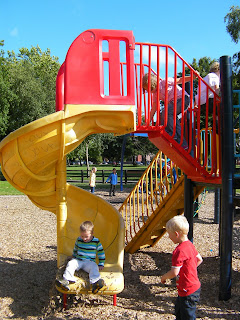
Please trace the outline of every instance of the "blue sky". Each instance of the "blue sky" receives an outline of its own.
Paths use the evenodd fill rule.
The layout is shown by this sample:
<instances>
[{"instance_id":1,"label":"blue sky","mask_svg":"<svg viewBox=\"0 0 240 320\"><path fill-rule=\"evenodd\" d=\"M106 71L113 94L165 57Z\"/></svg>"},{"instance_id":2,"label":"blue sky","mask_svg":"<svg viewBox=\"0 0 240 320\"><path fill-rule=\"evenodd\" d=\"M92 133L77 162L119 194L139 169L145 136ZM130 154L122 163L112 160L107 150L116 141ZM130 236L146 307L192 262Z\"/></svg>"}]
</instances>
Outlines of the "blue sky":
<instances>
[{"instance_id":1,"label":"blue sky","mask_svg":"<svg viewBox=\"0 0 240 320\"><path fill-rule=\"evenodd\" d=\"M173 47L186 61L191 63L193 58L199 59L204 56L216 59L223 55L231 55L240 50L240 44L234 44L226 31L226 25L223 17L228 13L231 5L240 6L240 0L203 0L199 1L189 0L174 0L170 1L154 0L123 0L119 1L109 0L43 0L39 1L27 0L14 0L8 1L0 0L0 40L5 40L4 51L13 50L16 54L20 48L39 45L43 51L49 48L52 55L59 57L60 64L64 61L68 48L77 36L85 30L94 28L107 29L132 30L137 42L148 42L160 44L167 44Z\"/></svg>"}]
</instances>

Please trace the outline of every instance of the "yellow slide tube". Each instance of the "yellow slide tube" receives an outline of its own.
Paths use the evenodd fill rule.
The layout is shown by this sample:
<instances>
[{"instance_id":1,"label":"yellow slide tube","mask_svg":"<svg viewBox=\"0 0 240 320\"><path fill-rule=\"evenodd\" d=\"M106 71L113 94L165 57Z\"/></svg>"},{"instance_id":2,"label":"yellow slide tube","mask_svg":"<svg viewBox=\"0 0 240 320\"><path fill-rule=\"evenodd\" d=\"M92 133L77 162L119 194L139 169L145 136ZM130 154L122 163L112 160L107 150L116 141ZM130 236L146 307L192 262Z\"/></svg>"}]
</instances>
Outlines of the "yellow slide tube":
<instances>
[{"instance_id":1,"label":"yellow slide tube","mask_svg":"<svg viewBox=\"0 0 240 320\"><path fill-rule=\"evenodd\" d=\"M101 274L107 286L99 294L115 294L120 292L124 289L123 268L124 242L124 225L122 217L117 210L104 200L88 192L70 185L66 184L66 155L73 150L89 135L96 133L103 133L112 132L116 134L123 134L135 131L135 106L77 105L66 105L64 111L57 112L35 121L13 132L0 142L0 149L1 169L7 180L18 190L26 194L35 205L43 209L55 213L57 217L57 253L58 267L62 266L67 256L71 256L75 241L79 234L79 225L85 220L92 220L95 226L94 235L100 238L106 253L106 265ZM80 289L75 284L70 286L69 294L78 292L87 293L90 289L85 287Z\"/></svg>"}]
</instances>

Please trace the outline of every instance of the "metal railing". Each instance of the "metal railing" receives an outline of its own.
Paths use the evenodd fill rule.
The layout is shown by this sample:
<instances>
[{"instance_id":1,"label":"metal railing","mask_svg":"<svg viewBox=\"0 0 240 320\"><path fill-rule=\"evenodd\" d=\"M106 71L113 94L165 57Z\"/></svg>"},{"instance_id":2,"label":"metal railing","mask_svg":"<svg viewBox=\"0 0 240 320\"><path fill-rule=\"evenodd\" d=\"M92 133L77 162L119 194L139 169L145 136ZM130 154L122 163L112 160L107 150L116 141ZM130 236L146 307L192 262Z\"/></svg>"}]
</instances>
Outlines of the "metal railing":
<instances>
[{"instance_id":1,"label":"metal railing","mask_svg":"<svg viewBox=\"0 0 240 320\"><path fill-rule=\"evenodd\" d=\"M134 63L135 81L135 96L137 108L137 132L149 132L154 131L163 132L166 130L169 135L169 140L174 139L178 136L178 143L183 152L187 152L206 170L215 176L221 176L221 160L218 156L218 152L221 152L220 140L218 138L218 132L220 132L220 98L196 71L171 47L167 45L155 44L135 43ZM170 100L174 107L172 115L173 120L172 127L172 132L169 132L168 125L168 112ZM125 63L120 63L120 71L122 87L122 93L124 96L124 73L123 71ZM151 92L151 74L155 75L158 80L156 84L156 89ZM143 90L143 76L148 72L148 90ZM186 94L189 95L190 100L187 110L184 104L184 98ZM169 86L173 87L173 95L169 96ZM204 162L202 156L202 141L204 141ZM154 117L151 112L154 106L156 110ZM180 112L179 111L179 100L181 97L181 101ZM204 108L202 104L202 99L206 101ZM212 96L211 103L208 97L210 94ZM199 92L198 97L196 100L195 95ZM187 141L187 147L183 145ZM208 166L210 160L211 166Z\"/></svg>"}]
</instances>

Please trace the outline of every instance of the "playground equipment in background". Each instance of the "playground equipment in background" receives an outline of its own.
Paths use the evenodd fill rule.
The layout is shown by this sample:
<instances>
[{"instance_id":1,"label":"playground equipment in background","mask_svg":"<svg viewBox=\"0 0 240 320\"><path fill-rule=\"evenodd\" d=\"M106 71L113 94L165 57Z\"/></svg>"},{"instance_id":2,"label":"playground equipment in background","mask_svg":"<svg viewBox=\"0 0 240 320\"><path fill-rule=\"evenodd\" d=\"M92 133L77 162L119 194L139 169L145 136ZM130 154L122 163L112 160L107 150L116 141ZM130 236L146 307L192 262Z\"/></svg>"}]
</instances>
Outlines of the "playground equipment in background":
<instances>
[{"instance_id":1,"label":"playground equipment in background","mask_svg":"<svg viewBox=\"0 0 240 320\"><path fill-rule=\"evenodd\" d=\"M237 96L237 100L238 104L234 105L233 104L234 118L234 160L235 164L234 181L235 192L234 197L234 204L238 207L240 207L240 195L236 193L236 189L240 189L240 166L239 168L240 162L239 163L240 157L240 130L239 132L240 124L240 90L233 90L234 95ZM239 213L239 208L238 211Z\"/></svg>"},{"instance_id":2,"label":"playground equipment in background","mask_svg":"<svg viewBox=\"0 0 240 320\"><path fill-rule=\"evenodd\" d=\"M233 90L233 93L238 96L237 97L238 104L237 105L233 105L233 109L235 114L234 117L234 158L236 164L239 165L240 154L239 149L240 151L240 134L239 130L240 126L240 90ZM240 178L240 175L239 170L236 166L235 174L234 174L236 178Z\"/></svg>"},{"instance_id":3,"label":"playground equipment in background","mask_svg":"<svg viewBox=\"0 0 240 320\"><path fill-rule=\"evenodd\" d=\"M183 213L184 203L184 185L182 172L196 182L221 184L221 159L217 158L221 151L221 145L217 135L216 115L219 115L219 98L213 91L214 99L213 113L211 115L207 103L206 110L206 117L213 116L213 126L211 135L205 134L205 156L201 159L201 149L200 124L201 107L193 108L193 75L198 76L198 87L205 82L181 57L174 49L166 45L135 43L132 31L104 30L87 30L78 36L70 47L65 60L58 73L56 85L56 113L29 124L12 133L0 143L1 167L6 178L13 186L27 195L31 201L41 208L55 213L57 217L57 253L58 267L62 266L67 256L71 255L74 242L78 234L79 226L84 219L92 220L95 226L95 235L100 238L106 253L106 266L101 274L106 282L106 288L98 293L114 295L124 288L123 271L124 227L122 216L112 207L104 201L93 195L66 183L66 154L73 150L89 135L95 133L112 132L119 135L132 132L147 133L150 140L166 155L174 162L163 172L163 156L157 156L127 199L120 210L126 221L126 233L128 237L127 251L133 252L142 246L155 244L163 234L166 221L174 215ZM163 126L161 122L160 103L157 103L157 112L154 120L149 119L153 95L142 92L142 74L152 71L152 66L156 69L157 77L166 78L171 72L176 80L178 71L182 72L184 88L187 67L190 73L190 105L189 112L182 112L181 127L181 140L179 144L173 138L176 131L176 111L174 113L174 127L172 136L165 132L167 117L165 116ZM85 293L90 291L73 285L68 293ZM195 198L203 190L204 185L194 187ZM185 134L188 142L188 150L184 150L181 145ZM177 97L175 85L174 104L176 110ZM166 87L164 106L168 108ZM175 184L173 173L175 168L177 178ZM142 192L145 180L146 193ZM170 58L173 63L172 70L169 63ZM211 159L211 168L206 159ZM211 153L208 149L211 140ZM213 90L206 84L208 88L207 92ZM153 58L157 63L154 67ZM187 120L187 113L191 116ZM142 191L139 195L139 186ZM61 288L56 288L62 292Z\"/></svg>"}]
</instances>

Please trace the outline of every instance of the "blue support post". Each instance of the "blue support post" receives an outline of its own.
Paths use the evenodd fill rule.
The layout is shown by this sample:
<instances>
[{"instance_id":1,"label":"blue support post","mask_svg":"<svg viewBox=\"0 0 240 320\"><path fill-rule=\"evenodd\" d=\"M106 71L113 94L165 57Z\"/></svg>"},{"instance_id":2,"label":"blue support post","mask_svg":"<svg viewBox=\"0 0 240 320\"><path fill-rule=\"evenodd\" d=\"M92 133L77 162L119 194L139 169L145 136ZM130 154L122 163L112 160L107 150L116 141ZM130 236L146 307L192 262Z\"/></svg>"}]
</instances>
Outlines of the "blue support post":
<instances>
[{"instance_id":1,"label":"blue support post","mask_svg":"<svg viewBox=\"0 0 240 320\"><path fill-rule=\"evenodd\" d=\"M234 163L233 132L233 112L232 89L232 75L231 58L228 56L221 56L220 61L221 87L221 107L222 113L221 120L222 158L222 190L221 205L220 228L220 232L219 236L220 240L219 248L220 256L220 275L219 296L219 300L227 300L231 298L231 288L232 266L232 245L233 223L233 185Z\"/></svg>"},{"instance_id":2,"label":"blue support post","mask_svg":"<svg viewBox=\"0 0 240 320\"><path fill-rule=\"evenodd\" d=\"M127 134L123 136L123 140L121 154L121 165L120 180L120 191L123 191L123 166L124 158L125 148L126 144L127 136L129 136L129 134Z\"/></svg>"}]
</instances>

